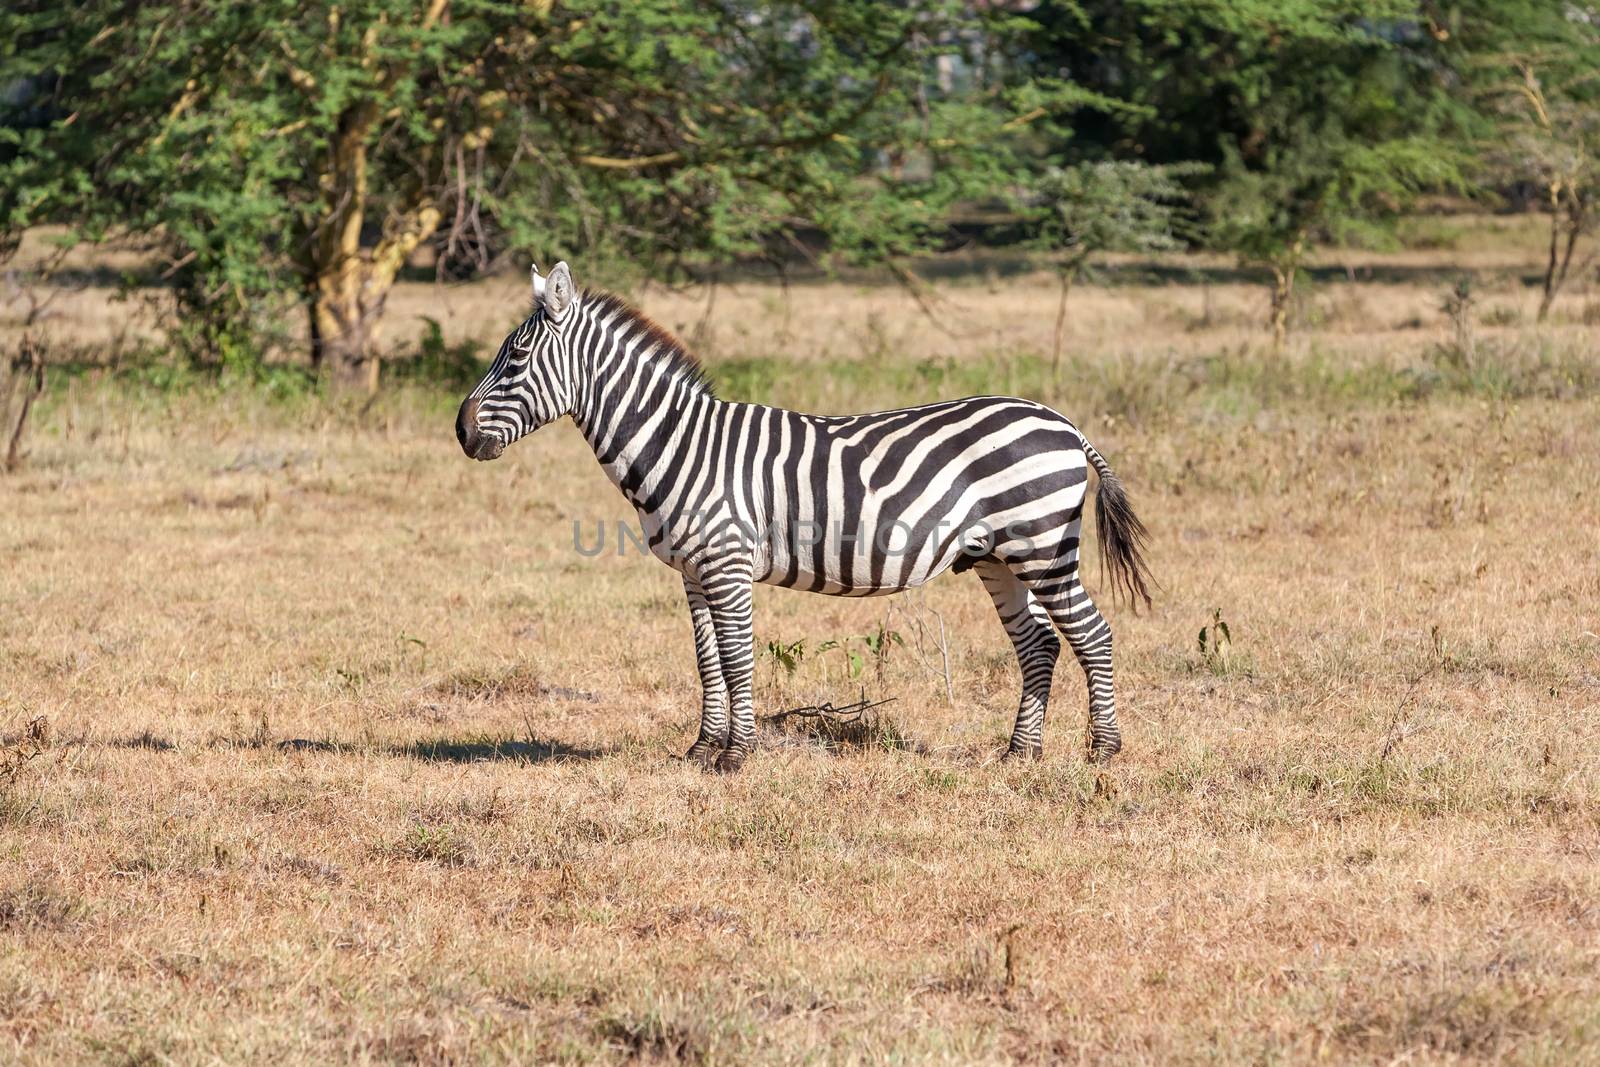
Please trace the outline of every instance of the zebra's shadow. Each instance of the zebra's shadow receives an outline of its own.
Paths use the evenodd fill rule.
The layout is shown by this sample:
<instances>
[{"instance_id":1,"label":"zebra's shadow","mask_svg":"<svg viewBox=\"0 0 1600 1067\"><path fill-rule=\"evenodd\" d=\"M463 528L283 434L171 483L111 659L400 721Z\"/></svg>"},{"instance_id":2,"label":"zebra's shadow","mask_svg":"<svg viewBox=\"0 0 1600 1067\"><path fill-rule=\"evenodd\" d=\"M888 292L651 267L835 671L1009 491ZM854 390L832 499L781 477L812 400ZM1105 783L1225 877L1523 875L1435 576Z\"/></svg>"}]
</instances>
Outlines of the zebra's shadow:
<instances>
[{"instance_id":1,"label":"zebra's shadow","mask_svg":"<svg viewBox=\"0 0 1600 1067\"><path fill-rule=\"evenodd\" d=\"M470 763L503 761L534 764L592 761L612 754L606 750L537 739L497 739L480 737L460 740L442 739L414 742L385 749L386 754L409 757L427 762L448 763Z\"/></svg>"},{"instance_id":2,"label":"zebra's shadow","mask_svg":"<svg viewBox=\"0 0 1600 1067\"><path fill-rule=\"evenodd\" d=\"M504 762L535 764L590 761L610 755L608 750L571 745L563 742L534 739L496 738L479 736L465 739L442 738L378 746L376 754L435 763L457 763ZM336 741L297 738L280 742L277 747L285 751L334 753L347 753L358 750L356 746Z\"/></svg>"}]
</instances>

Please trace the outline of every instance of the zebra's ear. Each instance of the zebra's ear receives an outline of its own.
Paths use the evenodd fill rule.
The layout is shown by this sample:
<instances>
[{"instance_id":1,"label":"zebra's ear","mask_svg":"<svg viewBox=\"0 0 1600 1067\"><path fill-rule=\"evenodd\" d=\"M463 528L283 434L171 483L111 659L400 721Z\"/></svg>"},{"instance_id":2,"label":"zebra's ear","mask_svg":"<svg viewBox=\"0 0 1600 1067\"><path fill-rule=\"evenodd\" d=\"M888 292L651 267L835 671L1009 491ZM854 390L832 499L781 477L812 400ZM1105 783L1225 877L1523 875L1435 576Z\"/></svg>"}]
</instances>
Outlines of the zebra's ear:
<instances>
[{"instance_id":1,"label":"zebra's ear","mask_svg":"<svg viewBox=\"0 0 1600 1067\"><path fill-rule=\"evenodd\" d=\"M564 314L573 301L574 287L569 267L563 260L553 268L543 285L543 301L546 314L550 319L558 321Z\"/></svg>"},{"instance_id":2,"label":"zebra's ear","mask_svg":"<svg viewBox=\"0 0 1600 1067\"><path fill-rule=\"evenodd\" d=\"M536 262L530 266L531 276L533 301L536 307L543 301L546 285L546 279L539 273Z\"/></svg>"}]
</instances>

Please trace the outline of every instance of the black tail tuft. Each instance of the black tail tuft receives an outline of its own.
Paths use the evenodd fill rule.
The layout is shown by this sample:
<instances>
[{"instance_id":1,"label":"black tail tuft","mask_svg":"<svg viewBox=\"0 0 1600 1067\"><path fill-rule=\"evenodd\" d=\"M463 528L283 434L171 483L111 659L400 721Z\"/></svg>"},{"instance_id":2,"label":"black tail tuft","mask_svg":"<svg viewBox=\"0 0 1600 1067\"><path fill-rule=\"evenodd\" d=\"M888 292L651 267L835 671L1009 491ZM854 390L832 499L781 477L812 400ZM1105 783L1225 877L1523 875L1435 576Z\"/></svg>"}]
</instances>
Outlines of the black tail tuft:
<instances>
[{"instance_id":1,"label":"black tail tuft","mask_svg":"<svg viewBox=\"0 0 1600 1067\"><path fill-rule=\"evenodd\" d=\"M1150 572L1143 553L1149 532L1133 511L1124 487L1098 454L1094 454L1099 482L1096 498L1096 523L1102 567L1110 576L1114 598L1119 600L1125 595L1137 611L1138 601L1142 599L1147 610L1151 605Z\"/></svg>"}]
</instances>

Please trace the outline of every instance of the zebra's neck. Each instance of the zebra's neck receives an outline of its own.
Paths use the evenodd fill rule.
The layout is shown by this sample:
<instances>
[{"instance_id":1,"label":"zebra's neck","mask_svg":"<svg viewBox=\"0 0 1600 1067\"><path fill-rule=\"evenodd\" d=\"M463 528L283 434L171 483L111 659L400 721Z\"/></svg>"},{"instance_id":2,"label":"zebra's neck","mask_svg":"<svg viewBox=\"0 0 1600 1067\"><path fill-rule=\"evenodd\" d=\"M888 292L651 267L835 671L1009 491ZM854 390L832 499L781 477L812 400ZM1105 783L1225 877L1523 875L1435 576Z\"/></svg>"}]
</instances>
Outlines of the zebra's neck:
<instances>
[{"instance_id":1,"label":"zebra's neck","mask_svg":"<svg viewBox=\"0 0 1600 1067\"><path fill-rule=\"evenodd\" d=\"M612 480L636 505L647 490L648 472L658 456L668 453L674 435L718 403L700 365L671 334L609 293L584 294L573 340L573 360L577 377L573 419Z\"/></svg>"}]
</instances>

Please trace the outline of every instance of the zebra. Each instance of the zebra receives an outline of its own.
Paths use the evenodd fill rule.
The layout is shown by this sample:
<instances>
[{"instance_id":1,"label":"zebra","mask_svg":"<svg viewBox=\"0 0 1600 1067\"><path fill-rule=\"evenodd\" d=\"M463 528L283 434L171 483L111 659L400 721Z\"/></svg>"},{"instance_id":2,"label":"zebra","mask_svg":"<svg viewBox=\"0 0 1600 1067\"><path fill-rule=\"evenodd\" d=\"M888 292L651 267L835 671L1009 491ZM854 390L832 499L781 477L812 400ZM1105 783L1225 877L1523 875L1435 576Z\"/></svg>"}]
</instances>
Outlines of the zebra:
<instances>
[{"instance_id":1,"label":"zebra","mask_svg":"<svg viewBox=\"0 0 1600 1067\"><path fill-rule=\"evenodd\" d=\"M682 573L702 693L699 733L685 757L712 771L738 772L754 748L752 586L755 582L840 596L878 596L920 586L945 571L976 571L1010 637L1022 674L1022 692L1006 758L1038 758L1053 673L1063 636L1086 676L1089 700L1088 759L1103 762L1122 748L1114 700L1111 630L1079 578L1080 531L1089 467L1097 473L1096 524L1102 563L1116 596L1151 605L1144 548L1148 535L1108 462L1069 420L1042 404L1013 397L983 396L869 414L820 416L718 398L702 367L671 334L613 294L575 288L569 266L562 261L545 278L533 267L533 312L504 341L485 375L460 406L455 433L467 457L488 462L527 434L563 416L572 418L610 479L636 509L650 552Z\"/></svg>"}]
</instances>

